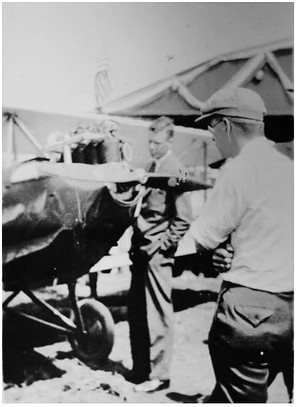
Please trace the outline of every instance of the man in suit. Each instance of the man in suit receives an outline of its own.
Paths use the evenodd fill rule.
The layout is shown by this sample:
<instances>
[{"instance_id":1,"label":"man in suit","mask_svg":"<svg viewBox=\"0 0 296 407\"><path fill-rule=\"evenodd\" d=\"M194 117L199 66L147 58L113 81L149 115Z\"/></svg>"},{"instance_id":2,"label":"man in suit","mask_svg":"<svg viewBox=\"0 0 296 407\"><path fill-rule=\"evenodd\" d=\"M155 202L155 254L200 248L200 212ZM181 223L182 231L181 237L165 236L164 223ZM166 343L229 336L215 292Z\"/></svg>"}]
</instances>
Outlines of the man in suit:
<instances>
[{"instance_id":1,"label":"man in suit","mask_svg":"<svg viewBox=\"0 0 296 407\"><path fill-rule=\"evenodd\" d=\"M148 188L144 195L140 212L135 223L130 256L132 261L131 271L132 277L129 299L128 314L131 347L133 362L133 381L137 384L135 391L152 392L170 387L170 367L172 356L173 332L173 306L171 298L172 290L172 271L174 260L174 254L180 240L188 229L190 220L190 205L187 193L177 195L173 190L165 190ZM149 129L149 148L152 160L148 163L147 171L180 176L184 176L184 168L171 151L173 136L173 123L168 117L161 117L152 123Z\"/></svg>"}]
</instances>

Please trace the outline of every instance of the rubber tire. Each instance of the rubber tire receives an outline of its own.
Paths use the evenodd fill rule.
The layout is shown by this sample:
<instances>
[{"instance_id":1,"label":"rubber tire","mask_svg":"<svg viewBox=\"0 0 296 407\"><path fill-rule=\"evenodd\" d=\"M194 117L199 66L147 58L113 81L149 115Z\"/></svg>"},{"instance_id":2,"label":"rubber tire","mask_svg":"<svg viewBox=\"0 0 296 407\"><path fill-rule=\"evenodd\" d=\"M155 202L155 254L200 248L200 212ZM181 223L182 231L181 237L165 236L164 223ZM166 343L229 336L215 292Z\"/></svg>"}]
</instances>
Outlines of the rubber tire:
<instances>
[{"instance_id":1,"label":"rubber tire","mask_svg":"<svg viewBox=\"0 0 296 407\"><path fill-rule=\"evenodd\" d=\"M78 302L78 307L80 308L87 335L82 342L77 336L69 336L69 341L77 357L83 361L87 362L96 361L103 361L108 357L112 350L114 342L114 335L115 325L111 314L107 307L98 301L93 299L84 299ZM71 315L71 319L75 322L74 314L72 310Z\"/></svg>"}]
</instances>

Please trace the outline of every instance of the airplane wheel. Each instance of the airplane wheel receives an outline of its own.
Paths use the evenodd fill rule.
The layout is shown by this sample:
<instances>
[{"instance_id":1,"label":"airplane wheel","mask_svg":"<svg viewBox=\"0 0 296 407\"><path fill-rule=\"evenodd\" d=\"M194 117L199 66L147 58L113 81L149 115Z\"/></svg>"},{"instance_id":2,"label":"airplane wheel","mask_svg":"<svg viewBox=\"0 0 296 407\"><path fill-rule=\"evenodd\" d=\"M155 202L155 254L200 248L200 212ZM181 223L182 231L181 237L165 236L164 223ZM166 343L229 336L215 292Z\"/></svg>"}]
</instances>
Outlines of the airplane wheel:
<instances>
[{"instance_id":1,"label":"airplane wheel","mask_svg":"<svg viewBox=\"0 0 296 407\"><path fill-rule=\"evenodd\" d=\"M114 322L110 312L106 306L94 299L85 299L78 302L78 306L81 310L83 320L87 334L80 338L77 336L70 336L69 340L73 349L78 357L85 362L102 360L106 359L111 352L114 342ZM74 321L74 315L72 311L72 318Z\"/></svg>"}]
</instances>

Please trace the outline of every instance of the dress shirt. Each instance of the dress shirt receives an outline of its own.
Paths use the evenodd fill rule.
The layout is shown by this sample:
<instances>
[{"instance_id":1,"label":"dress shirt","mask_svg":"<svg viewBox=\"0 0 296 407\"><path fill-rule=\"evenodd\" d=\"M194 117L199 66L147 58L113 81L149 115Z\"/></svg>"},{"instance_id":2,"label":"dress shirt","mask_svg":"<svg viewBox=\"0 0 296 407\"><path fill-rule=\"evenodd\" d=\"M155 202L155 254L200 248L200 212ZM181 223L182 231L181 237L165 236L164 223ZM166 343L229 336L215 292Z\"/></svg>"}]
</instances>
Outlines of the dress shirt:
<instances>
[{"instance_id":1,"label":"dress shirt","mask_svg":"<svg viewBox=\"0 0 296 407\"><path fill-rule=\"evenodd\" d=\"M157 159L153 159L153 160L151 164L151 167L154 163L155 165L152 171L148 170L151 172L158 172L158 171L160 167L162 162L164 162L167 158L169 156L173 153L172 152L171 150L168 150L166 154L165 154L161 157Z\"/></svg>"},{"instance_id":2,"label":"dress shirt","mask_svg":"<svg viewBox=\"0 0 296 407\"><path fill-rule=\"evenodd\" d=\"M222 278L227 281L256 289L273 292L284 292L293 291L293 163L290 159L279 153L265 137L259 136L245 144L238 156L228 162L223 168L210 197L206 203L199 217L192 223L188 233L199 244L207 249L215 248L231 234L231 243L234 249L234 256L230 271L222 274Z\"/></svg>"},{"instance_id":3,"label":"dress shirt","mask_svg":"<svg viewBox=\"0 0 296 407\"><path fill-rule=\"evenodd\" d=\"M140 212L134 230L133 246L139 247L150 254L160 247L163 251L176 249L179 241L188 229L189 225L192 220L190 208L190 203L187 193L179 194L172 188L165 189L159 188L148 188L143 198ZM169 150L166 154L156 161L156 167L155 171L160 174L166 174L179 176L184 169L182 163L175 157L173 153ZM147 168L151 168L151 160Z\"/></svg>"}]
</instances>

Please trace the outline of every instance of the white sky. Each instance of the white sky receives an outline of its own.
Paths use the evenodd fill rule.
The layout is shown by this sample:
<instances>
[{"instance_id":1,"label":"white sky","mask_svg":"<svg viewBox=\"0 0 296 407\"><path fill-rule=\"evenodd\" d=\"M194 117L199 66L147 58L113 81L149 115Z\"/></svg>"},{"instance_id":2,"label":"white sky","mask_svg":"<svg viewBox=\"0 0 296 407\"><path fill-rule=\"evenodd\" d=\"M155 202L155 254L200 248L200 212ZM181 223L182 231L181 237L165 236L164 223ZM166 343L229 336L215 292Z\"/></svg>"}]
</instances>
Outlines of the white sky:
<instances>
[{"instance_id":1,"label":"white sky","mask_svg":"<svg viewBox=\"0 0 296 407\"><path fill-rule=\"evenodd\" d=\"M201 62L215 55L274 40L293 36L293 3L276 3L272 2L258 3L196 3L115 3L2 3L3 33L2 43L3 69L3 105L55 111L86 111L93 110L95 106L94 89L94 78L100 59L106 55L110 62L114 91L111 98L125 94Z\"/></svg>"}]
</instances>

